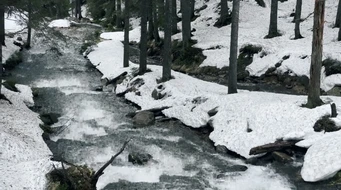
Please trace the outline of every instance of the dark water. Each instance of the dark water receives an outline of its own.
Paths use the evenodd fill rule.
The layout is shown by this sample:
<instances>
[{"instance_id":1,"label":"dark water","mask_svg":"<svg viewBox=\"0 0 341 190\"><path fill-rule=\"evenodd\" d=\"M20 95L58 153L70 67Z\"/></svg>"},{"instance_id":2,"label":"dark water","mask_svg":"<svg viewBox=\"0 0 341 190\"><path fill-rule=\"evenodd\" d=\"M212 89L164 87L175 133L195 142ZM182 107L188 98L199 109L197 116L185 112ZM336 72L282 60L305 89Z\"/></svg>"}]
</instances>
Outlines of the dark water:
<instances>
[{"instance_id":1,"label":"dark water","mask_svg":"<svg viewBox=\"0 0 341 190\"><path fill-rule=\"evenodd\" d=\"M256 166L247 164L241 159L225 154L217 153L207 134L189 128L175 120L157 121L154 125L138 129L126 115L137 109L122 98L115 96L110 87L104 87L102 93L94 90L100 86L101 73L91 66L88 61L79 54L79 49L86 35L94 31L94 29L84 27L60 30L59 37L62 33L64 38L53 38L46 40L42 37L35 39L35 47L31 50L24 53L24 62L11 72L11 78L19 83L30 85L38 95L35 99L36 104L34 110L40 113L58 113L62 115L54 126L60 129L58 133L51 137L52 140L47 142L54 155L62 157L69 162L76 164L85 164L97 170L116 153L127 139L132 139L125 151L107 168L98 183L98 189L151 189L155 190L162 189L280 189L336 189L322 184L312 184L304 183L299 177L300 162L295 166L291 164L286 165L274 162L270 165ZM130 152L149 153L153 158L145 165L134 165L127 160Z\"/></svg>"}]
</instances>

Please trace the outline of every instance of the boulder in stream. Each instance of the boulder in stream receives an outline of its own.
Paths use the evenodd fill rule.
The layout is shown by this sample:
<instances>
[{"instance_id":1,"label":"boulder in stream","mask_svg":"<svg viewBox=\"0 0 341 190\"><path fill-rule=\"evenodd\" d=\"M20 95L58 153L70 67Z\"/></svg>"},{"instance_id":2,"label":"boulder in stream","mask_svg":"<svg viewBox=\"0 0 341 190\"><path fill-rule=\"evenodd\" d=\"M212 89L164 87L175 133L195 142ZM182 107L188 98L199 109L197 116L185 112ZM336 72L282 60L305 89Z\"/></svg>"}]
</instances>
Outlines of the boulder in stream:
<instances>
[{"instance_id":1,"label":"boulder in stream","mask_svg":"<svg viewBox=\"0 0 341 190\"><path fill-rule=\"evenodd\" d=\"M142 153L132 152L130 153L129 153L128 157L128 161L134 164L135 165L144 165L149 161L153 158L152 157L151 155L147 153Z\"/></svg>"},{"instance_id":2,"label":"boulder in stream","mask_svg":"<svg viewBox=\"0 0 341 190\"><path fill-rule=\"evenodd\" d=\"M139 126L145 126L152 125L155 121L154 113L149 111L140 111L142 112L138 112L133 118L134 125L135 124Z\"/></svg>"}]
</instances>

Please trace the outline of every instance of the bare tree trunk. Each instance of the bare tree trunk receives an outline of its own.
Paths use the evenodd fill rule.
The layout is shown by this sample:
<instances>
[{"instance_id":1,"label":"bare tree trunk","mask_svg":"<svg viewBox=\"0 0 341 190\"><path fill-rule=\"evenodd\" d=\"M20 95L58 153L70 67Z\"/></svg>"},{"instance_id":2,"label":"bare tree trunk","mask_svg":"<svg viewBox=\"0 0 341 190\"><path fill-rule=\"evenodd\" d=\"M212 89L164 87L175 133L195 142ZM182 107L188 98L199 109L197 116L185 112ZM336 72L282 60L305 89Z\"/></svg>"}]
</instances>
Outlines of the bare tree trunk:
<instances>
[{"instance_id":1,"label":"bare tree trunk","mask_svg":"<svg viewBox=\"0 0 341 190\"><path fill-rule=\"evenodd\" d=\"M172 34L176 34L178 32L177 25L178 20L177 11L177 6L176 4L177 0L172 0L171 5L172 3L171 17L172 15Z\"/></svg>"},{"instance_id":2,"label":"bare tree trunk","mask_svg":"<svg viewBox=\"0 0 341 190\"><path fill-rule=\"evenodd\" d=\"M147 16L148 18L147 11L148 2L150 0L146 0L147 2L141 1L141 9L140 7L141 15L141 28L140 47L140 59L139 74L142 75L145 73L146 73L147 67L147 59L146 61L147 55Z\"/></svg>"},{"instance_id":3,"label":"bare tree trunk","mask_svg":"<svg viewBox=\"0 0 341 190\"><path fill-rule=\"evenodd\" d=\"M339 2L337 12L335 24L335 27L340 27L341 26L340 22L341 24L340 19L341 21L341 0L339 0Z\"/></svg>"},{"instance_id":4,"label":"bare tree trunk","mask_svg":"<svg viewBox=\"0 0 341 190\"><path fill-rule=\"evenodd\" d=\"M149 0L152 1L153 17L154 29L153 27L154 31L153 29L153 35L156 42L160 42L159 30L157 29L159 28L158 21L158 15L156 5L156 1L158 0Z\"/></svg>"},{"instance_id":5,"label":"bare tree trunk","mask_svg":"<svg viewBox=\"0 0 341 190\"><path fill-rule=\"evenodd\" d=\"M230 24L230 16L228 11L228 7L227 0L221 0L220 3L220 8L221 6L220 13L220 17L216 23L215 22L214 26L219 27L225 26L229 24Z\"/></svg>"},{"instance_id":6,"label":"bare tree trunk","mask_svg":"<svg viewBox=\"0 0 341 190\"><path fill-rule=\"evenodd\" d=\"M278 36L279 36L277 24L278 10L278 0L271 0L271 7L270 20L269 31L267 36L265 37L268 38L272 38Z\"/></svg>"},{"instance_id":7,"label":"bare tree trunk","mask_svg":"<svg viewBox=\"0 0 341 190\"><path fill-rule=\"evenodd\" d=\"M5 37L5 29L4 22L5 18L4 13L4 6L3 2L0 2L0 95L1 93L2 82L3 72L2 55L2 46L4 45Z\"/></svg>"},{"instance_id":8,"label":"bare tree trunk","mask_svg":"<svg viewBox=\"0 0 341 190\"><path fill-rule=\"evenodd\" d=\"M228 90L228 94L237 93L237 68L238 40L239 20L239 14L240 0L233 0L232 19L231 33L230 50L230 60L229 69Z\"/></svg>"},{"instance_id":9,"label":"bare tree trunk","mask_svg":"<svg viewBox=\"0 0 341 190\"><path fill-rule=\"evenodd\" d=\"M302 4L302 0L297 0L296 3L295 18L295 39L298 39L303 38L300 32L300 28L301 16Z\"/></svg>"},{"instance_id":10,"label":"bare tree trunk","mask_svg":"<svg viewBox=\"0 0 341 190\"><path fill-rule=\"evenodd\" d=\"M156 0L158 1L157 6L158 4L158 19L159 23L158 23L160 27L161 25L161 28L164 24L164 17L165 9L164 0Z\"/></svg>"},{"instance_id":11,"label":"bare tree trunk","mask_svg":"<svg viewBox=\"0 0 341 190\"><path fill-rule=\"evenodd\" d=\"M338 41L341 41L341 27L339 27L338 37ZM341 26L341 18L339 21L339 26ZM340 14L340 16L341 16L341 15Z\"/></svg>"},{"instance_id":12,"label":"bare tree trunk","mask_svg":"<svg viewBox=\"0 0 341 190\"><path fill-rule=\"evenodd\" d=\"M172 19L171 14L172 4L171 6L172 0L166 0L165 13L165 19L164 30L165 34L164 39L163 60L163 64L162 81L167 81L171 79L171 40L172 30L171 32L172 26Z\"/></svg>"},{"instance_id":13,"label":"bare tree trunk","mask_svg":"<svg viewBox=\"0 0 341 190\"><path fill-rule=\"evenodd\" d=\"M153 8L153 4L152 0L150 0L148 6L148 12L147 10L148 14L148 40L153 40L154 38L154 26L153 15L155 10Z\"/></svg>"},{"instance_id":14,"label":"bare tree trunk","mask_svg":"<svg viewBox=\"0 0 341 190\"><path fill-rule=\"evenodd\" d=\"M188 0L181 0L182 19L182 32L183 48L186 49L190 46L191 32L191 27L190 10L190 1Z\"/></svg>"},{"instance_id":15,"label":"bare tree trunk","mask_svg":"<svg viewBox=\"0 0 341 190\"><path fill-rule=\"evenodd\" d=\"M28 29L27 39L26 43L25 48L29 49L31 46L31 42L32 26L32 22L31 18L32 14L32 4L31 0L29 0L28 3L28 21L27 25Z\"/></svg>"},{"instance_id":16,"label":"bare tree trunk","mask_svg":"<svg viewBox=\"0 0 341 190\"><path fill-rule=\"evenodd\" d=\"M117 4L116 13L116 26L117 28L121 28L123 27L122 24L122 11L121 0L116 0Z\"/></svg>"},{"instance_id":17,"label":"bare tree trunk","mask_svg":"<svg viewBox=\"0 0 341 190\"><path fill-rule=\"evenodd\" d=\"M130 4L130 0L125 0L124 20L124 57L123 66L125 67L129 67L129 20Z\"/></svg>"},{"instance_id":18,"label":"bare tree trunk","mask_svg":"<svg viewBox=\"0 0 341 190\"><path fill-rule=\"evenodd\" d=\"M190 8L191 6L190 13L190 17L192 20L195 16L194 12L195 10L195 0L189 0L190 2Z\"/></svg>"},{"instance_id":19,"label":"bare tree trunk","mask_svg":"<svg viewBox=\"0 0 341 190\"><path fill-rule=\"evenodd\" d=\"M306 106L309 108L314 108L321 105L323 103L321 99L320 98L320 80L322 63L323 41L324 20L325 4L325 0L315 0L314 19L313 31L312 50L311 62L310 73L310 77L308 95L308 101Z\"/></svg>"}]
</instances>

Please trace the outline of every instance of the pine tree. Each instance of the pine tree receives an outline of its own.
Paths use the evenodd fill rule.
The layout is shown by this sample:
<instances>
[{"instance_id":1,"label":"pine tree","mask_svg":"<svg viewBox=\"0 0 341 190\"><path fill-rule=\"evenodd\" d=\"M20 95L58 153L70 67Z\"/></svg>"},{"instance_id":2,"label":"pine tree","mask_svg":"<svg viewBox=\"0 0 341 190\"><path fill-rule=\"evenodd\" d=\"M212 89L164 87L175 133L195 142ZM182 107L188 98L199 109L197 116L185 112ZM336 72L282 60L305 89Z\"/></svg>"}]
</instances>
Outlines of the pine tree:
<instances>
[{"instance_id":1,"label":"pine tree","mask_svg":"<svg viewBox=\"0 0 341 190\"><path fill-rule=\"evenodd\" d=\"M277 23L278 11L278 0L271 0L271 4L270 21L268 35L267 34L266 38L271 38L275 37L280 36L279 32L278 31Z\"/></svg>"},{"instance_id":2,"label":"pine tree","mask_svg":"<svg viewBox=\"0 0 341 190\"><path fill-rule=\"evenodd\" d=\"M308 92L308 100L306 106L309 108L314 108L318 106L322 105L323 101L320 98L320 82L322 62L323 42L324 19L325 5L325 0L315 0L314 17L313 31L312 50L311 60L310 73L309 87Z\"/></svg>"},{"instance_id":3,"label":"pine tree","mask_svg":"<svg viewBox=\"0 0 341 190\"><path fill-rule=\"evenodd\" d=\"M228 94L237 93L237 64L238 44L238 40L239 20L239 14L240 0L233 0L232 19L231 33L230 48L230 60L229 69L228 90Z\"/></svg>"},{"instance_id":4,"label":"pine tree","mask_svg":"<svg viewBox=\"0 0 341 190\"><path fill-rule=\"evenodd\" d=\"M123 66L125 67L129 67L129 34L129 24L130 4L130 0L125 0L124 20L124 57Z\"/></svg>"},{"instance_id":5,"label":"pine tree","mask_svg":"<svg viewBox=\"0 0 341 190\"><path fill-rule=\"evenodd\" d=\"M145 73L146 73L147 67L147 27L147 20L148 15L147 10L148 2L150 0L146 0L147 2L141 1L140 3L141 23L141 27L140 46L140 59L139 74L142 75Z\"/></svg>"},{"instance_id":6,"label":"pine tree","mask_svg":"<svg viewBox=\"0 0 341 190\"><path fill-rule=\"evenodd\" d=\"M171 0L166 0L165 13L164 17L165 15L164 32L165 32L163 54L163 64L162 81L167 81L171 79L171 38L172 32L171 30L172 28L171 24L172 26L171 8L172 10Z\"/></svg>"},{"instance_id":7,"label":"pine tree","mask_svg":"<svg viewBox=\"0 0 341 190\"><path fill-rule=\"evenodd\" d=\"M303 38L303 37L300 32L300 28L301 16L302 4L302 0L296 0L296 4L295 17L295 39L298 39Z\"/></svg>"}]
</instances>

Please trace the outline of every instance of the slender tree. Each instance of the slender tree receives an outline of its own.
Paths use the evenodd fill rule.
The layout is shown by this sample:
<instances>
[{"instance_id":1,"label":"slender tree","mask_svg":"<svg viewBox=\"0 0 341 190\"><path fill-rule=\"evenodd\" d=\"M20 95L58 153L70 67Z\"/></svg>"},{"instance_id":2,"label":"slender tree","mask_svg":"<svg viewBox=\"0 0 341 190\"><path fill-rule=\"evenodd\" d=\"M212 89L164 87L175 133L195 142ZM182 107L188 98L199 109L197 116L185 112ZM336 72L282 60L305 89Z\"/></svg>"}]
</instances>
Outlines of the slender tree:
<instances>
[{"instance_id":1,"label":"slender tree","mask_svg":"<svg viewBox=\"0 0 341 190\"><path fill-rule=\"evenodd\" d=\"M237 64L238 44L238 40L239 20L239 14L240 0L233 0L232 19L231 33L230 48L230 57L228 85L228 94L237 93Z\"/></svg>"},{"instance_id":2,"label":"slender tree","mask_svg":"<svg viewBox=\"0 0 341 190\"><path fill-rule=\"evenodd\" d=\"M76 4L75 8L77 8L75 10L76 18L80 20L81 20L82 17L81 12L81 0L76 0Z\"/></svg>"},{"instance_id":3,"label":"slender tree","mask_svg":"<svg viewBox=\"0 0 341 190\"><path fill-rule=\"evenodd\" d=\"M335 27L340 27L341 26L340 22L341 18L341 0L339 0L337 12L335 23Z\"/></svg>"},{"instance_id":4,"label":"slender tree","mask_svg":"<svg viewBox=\"0 0 341 190\"><path fill-rule=\"evenodd\" d=\"M314 108L321 105L323 103L321 99L320 98L320 80L322 63L323 41L324 20L325 4L325 0L315 0L314 17L313 31L312 50L311 60L309 85L307 107L310 108Z\"/></svg>"},{"instance_id":5,"label":"slender tree","mask_svg":"<svg viewBox=\"0 0 341 190\"><path fill-rule=\"evenodd\" d=\"M28 0L28 14L27 29L28 30L27 37L26 45L25 46L27 49L31 47L31 43L32 29L32 0Z\"/></svg>"},{"instance_id":6,"label":"slender tree","mask_svg":"<svg viewBox=\"0 0 341 190\"><path fill-rule=\"evenodd\" d=\"M158 1L157 4L158 8L157 6L158 10L158 16L159 26L161 26L162 27L164 23L164 15L163 17L165 10L165 0L156 0Z\"/></svg>"},{"instance_id":7,"label":"slender tree","mask_svg":"<svg viewBox=\"0 0 341 190\"><path fill-rule=\"evenodd\" d=\"M121 28L123 27L122 24L122 11L121 0L116 0L117 5L116 12L116 26L117 28Z\"/></svg>"},{"instance_id":8,"label":"slender tree","mask_svg":"<svg viewBox=\"0 0 341 190\"><path fill-rule=\"evenodd\" d=\"M177 11L177 3L176 5L177 0L172 0L171 5L172 3L171 17L172 15L172 34L176 34L178 32L177 25L178 20Z\"/></svg>"},{"instance_id":9,"label":"slender tree","mask_svg":"<svg viewBox=\"0 0 341 190\"><path fill-rule=\"evenodd\" d=\"M296 4L295 17L295 39L298 39L303 38L303 37L300 32L300 28L301 16L302 4L302 0L296 0Z\"/></svg>"},{"instance_id":10,"label":"slender tree","mask_svg":"<svg viewBox=\"0 0 341 190\"><path fill-rule=\"evenodd\" d=\"M341 27L339 27L338 37L338 41L341 41ZM341 18L339 21L339 25L341 26ZM340 14L340 16L341 16L341 15Z\"/></svg>"},{"instance_id":11,"label":"slender tree","mask_svg":"<svg viewBox=\"0 0 341 190\"><path fill-rule=\"evenodd\" d=\"M182 34L183 48L186 49L190 46L191 32L191 27L190 10L190 1L188 0L181 0L181 4L182 20Z\"/></svg>"},{"instance_id":12,"label":"slender tree","mask_svg":"<svg viewBox=\"0 0 341 190\"><path fill-rule=\"evenodd\" d=\"M123 66L125 67L129 67L129 24L130 4L130 0L125 0L124 18L124 57Z\"/></svg>"},{"instance_id":13,"label":"slender tree","mask_svg":"<svg viewBox=\"0 0 341 190\"><path fill-rule=\"evenodd\" d=\"M153 37L155 41L156 42L160 42L159 30L158 13L156 3L157 5L156 1L158 0L149 0L152 1L153 16L152 14L153 19L152 19L154 24L153 31Z\"/></svg>"},{"instance_id":14,"label":"slender tree","mask_svg":"<svg viewBox=\"0 0 341 190\"><path fill-rule=\"evenodd\" d=\"M194 14L195 10L195 0L189 0L190 2L190 9L191 7L190 12L190 17L192 20L195 16L195 12Z\"/></svg>"},{"instance_id":15,"label":"slender tree","mask_svg":"<svg viewBox=\"0 0 341 190\"><path fill-rule=\"evenodd\" d=\"M229 24L229 20L231 15L229 15L228 8L229 10L227 0L221 0L220 5L221 8L220 13L220 17L216 23L215 22L214 26L219 27L225 26Z\"/></svg>"},{"instance_id":16,"label":"slender tree","mask_svg":"<svg viewBox=\"0 0 341 190\"><path fill-rule=\"evenodd\" d=\"M278 31L277 23L278 11L278 0L271 0L271 4L270 21L268 35L267 34L266 38L272 38L280 35Z\"/></svg>"},{"instance_id":17,"label":"slender tree","mask_svg":"<svg viewBox=\"0 0 341 190\"><path fill-rule=\"evenodd\" d=\"M156 10L154 10L153 4L153 0L150 0L149 3L148 8L148 12L147 10L148 14L148 40L153 40L154 38L154 24L153 15Z\"/></svg>"},{"instance_id":18,"label":"slender tree","mask_svg":"<svg viewBox=\"0 0 341 190\"><path fill-rule=\"evenodd\" d=\"M141 26L140 45L140 59L139 74L142 75L145 73L146 73L147 67L147 59L146 61L147 55L147 20L148 15L147 11L148 7L148 3L147 3L149 0L146 0L147 2L141 1L140 2L140 6L141 6L140 10L141 16Z\"/></svg>"},{"instance_id":19,"label":"slender tree","mask_svg":"<svg viewBox=\"0 0 341 190\"><path fill-rule=\"evenodd\" d=\"M163 81L167 81L171 79L171 40L172 30L171 32L172 26L172 19L171 14L172 4L171 6L172 0L166 0L165 13L164 31L165 33L164 41L163 58L163 66L162 79Z\"/></svg>"},{"instance_id":20,"label":"slender tree","mask_svg":"<svg viewBox=\"0 0 341 190\"><path fill-rule=\"evenodd\" d=\"M5 35L5 30L4 26L5 18L4 12L5 13L4 3L2 0L0 3L0 93L1 95L2 80L3 72L2 55L2 46L4 45Z\"/></svg>"}]
</instances>

